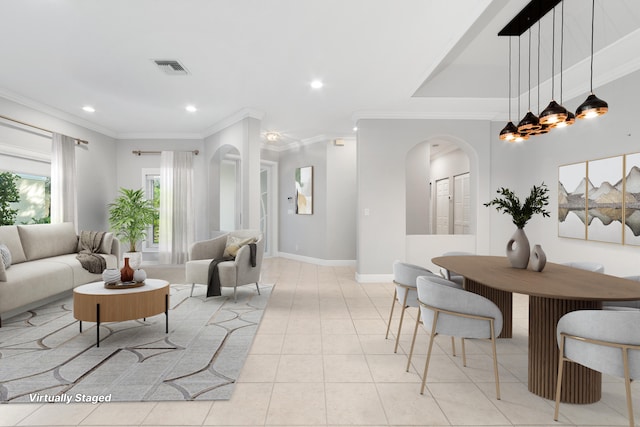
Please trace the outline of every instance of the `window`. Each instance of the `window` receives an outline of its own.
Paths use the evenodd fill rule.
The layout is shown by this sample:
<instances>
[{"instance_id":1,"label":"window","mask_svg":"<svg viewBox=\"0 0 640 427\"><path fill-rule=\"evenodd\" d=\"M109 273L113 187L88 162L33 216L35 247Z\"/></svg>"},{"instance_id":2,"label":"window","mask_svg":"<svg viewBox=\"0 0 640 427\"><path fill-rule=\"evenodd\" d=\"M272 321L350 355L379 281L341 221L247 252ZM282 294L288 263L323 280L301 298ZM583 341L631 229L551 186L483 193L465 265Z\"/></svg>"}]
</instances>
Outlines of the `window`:
<instances>
[{"instance_id":1,"label":"window","mask_svg":"<svg viewBox=\"0 0 640 427\"><path fill-rule=\"evenodd\" d=\"M16 182L16 186L18 190L19 198L18 202L11 203L11 209L15 209L18 211L15 220L15 224L37 224L50 223L51 184L50 177L44 176L17 173L18 180Z\"/></svg>"},{"instance_id":2,"label":"window","mask_svg":"<svg viewBox=\"0 0 640 427\"><path fill-rule=\"evenodd\" d=\"M143 172L144 178L145 192L148 199L152 201L154 207L158 213L153 224L147 231L147 238L144 244L144 250L157 250L159 243L159 218L160 196L160 175L155 171L148 171Z\"/></svg>"}]
</instances>

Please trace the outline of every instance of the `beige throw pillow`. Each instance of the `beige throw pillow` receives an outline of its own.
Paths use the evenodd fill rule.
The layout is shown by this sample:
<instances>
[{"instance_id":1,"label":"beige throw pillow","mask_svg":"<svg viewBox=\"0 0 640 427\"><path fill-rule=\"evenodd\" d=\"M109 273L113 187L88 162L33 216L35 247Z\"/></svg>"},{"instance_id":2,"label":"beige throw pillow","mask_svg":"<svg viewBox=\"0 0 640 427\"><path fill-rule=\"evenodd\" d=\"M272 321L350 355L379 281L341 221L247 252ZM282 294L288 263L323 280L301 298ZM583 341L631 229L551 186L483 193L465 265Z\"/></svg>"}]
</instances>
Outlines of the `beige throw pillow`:
<instances>
[{"instance_id":1,"label":"beige throw pillow","mask_svg":"<svg viewBox=\"0 0 640 427\"><path fill-rule=\"evenodd\" d=\"M228 236L225 249L222 257L235 257L240 248L250 243L254 243L256 241L255 237L247 238L232 236Z\"/></svg>"}]
</instances>

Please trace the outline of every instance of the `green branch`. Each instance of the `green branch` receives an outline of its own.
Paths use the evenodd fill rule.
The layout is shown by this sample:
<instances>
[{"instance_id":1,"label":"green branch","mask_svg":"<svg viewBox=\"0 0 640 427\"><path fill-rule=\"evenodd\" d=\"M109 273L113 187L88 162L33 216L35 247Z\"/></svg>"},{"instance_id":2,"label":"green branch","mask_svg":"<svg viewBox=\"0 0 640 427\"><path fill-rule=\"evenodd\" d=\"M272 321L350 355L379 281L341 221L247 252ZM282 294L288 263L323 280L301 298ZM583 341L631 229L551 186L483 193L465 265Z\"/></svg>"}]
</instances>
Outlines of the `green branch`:
<instances>
[{"instance_id":1,"label":"green branch","mask_svg":"<svg viewBox=\"0 0 640 427\"><path fill-rule=\"evenodd\" d=\"M539 186L533 186L529 195L525 200L523 205L517 196L509 189L501 187L497 192L501 197L497 197L489 202L483 204L487 207L495 206L497 211L509 214L512 218L513 223L519 228L523 228L534 214L541 214L545 217L550 217L550 213L544 208L549 204L548 187L543 183Z\"/></svg>"}]
</instances>

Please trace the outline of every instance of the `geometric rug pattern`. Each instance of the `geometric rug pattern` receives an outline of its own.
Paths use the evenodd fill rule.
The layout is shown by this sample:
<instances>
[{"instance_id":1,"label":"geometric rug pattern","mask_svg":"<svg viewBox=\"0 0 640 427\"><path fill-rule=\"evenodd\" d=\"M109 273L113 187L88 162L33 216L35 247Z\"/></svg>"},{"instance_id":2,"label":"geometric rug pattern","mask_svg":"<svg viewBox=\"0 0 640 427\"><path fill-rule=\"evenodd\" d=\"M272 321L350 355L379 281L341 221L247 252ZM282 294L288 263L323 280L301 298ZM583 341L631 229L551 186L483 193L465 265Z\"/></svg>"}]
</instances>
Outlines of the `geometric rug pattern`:
<instances>
[{"instance_id":1,"label":"geometric rug pattern","mask_svg":"<svg viewBox=\"0 0 640 427\"><path fill-rule=\"evenodd\" d=\"M100 325L100 347L96 347L96 323L83 322L83 332L79 333L79 322L73 318L71 296L6 320L0 329L0 402L51 402L132 401L225 400L230 398L236 381L249 351L272 289L272 285L260 285L261 296L250 286L238 288L238 302L227 296L203 299L204 286L195 287L201 292L190 298L191 285L178 284L170 287L169 334L165 333L165 313L148 318L122 322L104 323Z\"/></svg>"}]
</instances>

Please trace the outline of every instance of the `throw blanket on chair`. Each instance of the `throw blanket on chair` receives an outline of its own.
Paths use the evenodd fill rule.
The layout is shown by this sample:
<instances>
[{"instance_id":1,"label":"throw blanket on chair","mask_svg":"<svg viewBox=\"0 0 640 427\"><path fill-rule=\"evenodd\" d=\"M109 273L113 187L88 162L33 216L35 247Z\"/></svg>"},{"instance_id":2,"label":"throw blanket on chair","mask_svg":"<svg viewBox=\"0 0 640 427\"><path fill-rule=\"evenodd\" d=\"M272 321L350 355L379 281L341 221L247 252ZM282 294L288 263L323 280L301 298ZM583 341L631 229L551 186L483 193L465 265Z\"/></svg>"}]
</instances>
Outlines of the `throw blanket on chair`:
<instances>
[{"instance_id":1,"label":"throw blanket on chair","mask_svg":"<svg viewBox=\"0 0 640 427\"><path fill-rule=\"evenodd\" d=\"M224 257L226 258L216 259L212 260L209 266L208 272L207 285L207 290L206 297L219 296L221 295L221 286L219 277L218 264L222 262L234 260L234 257ZM256 267L256 257L257 247L255 243L249 243L250 253L250 261L251 267Z\"/></svg>"},{"instance_id":2,"label":"throw blanket on chair","mask_svg":"<svg viewBox=\"0 0 640 427\"><path fill-rule=\"evenodd\" d=\"M89 231L82 230L80 236L80 247L81 249L76 257L81 264L83 268L87 270L91 273L98 274L102 273L106 267L106 260L101 256L98 253L101 247L105 232Z\"/></svg>"}]
</instances>

